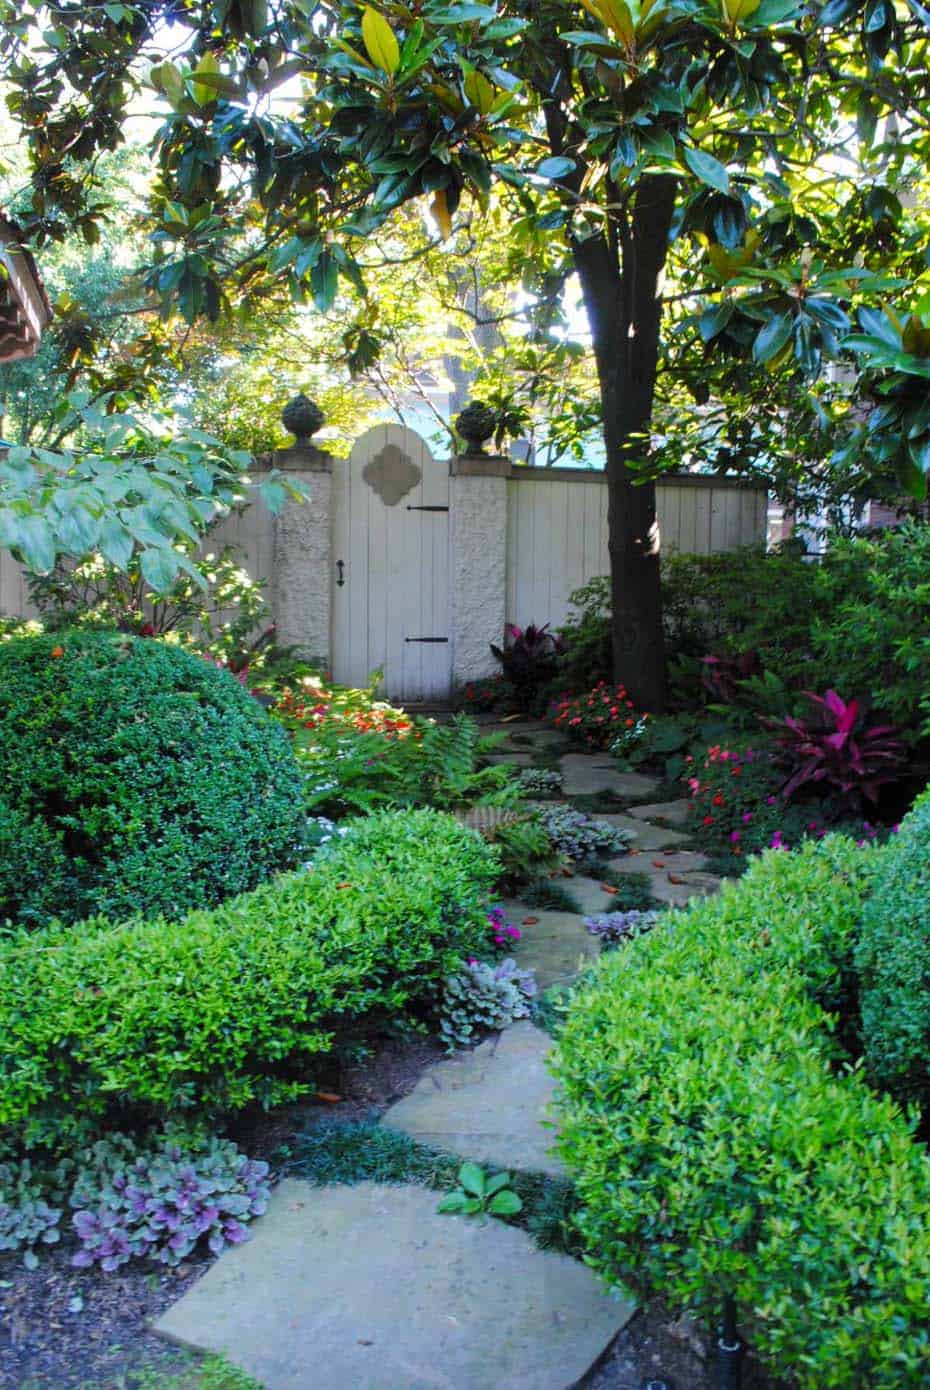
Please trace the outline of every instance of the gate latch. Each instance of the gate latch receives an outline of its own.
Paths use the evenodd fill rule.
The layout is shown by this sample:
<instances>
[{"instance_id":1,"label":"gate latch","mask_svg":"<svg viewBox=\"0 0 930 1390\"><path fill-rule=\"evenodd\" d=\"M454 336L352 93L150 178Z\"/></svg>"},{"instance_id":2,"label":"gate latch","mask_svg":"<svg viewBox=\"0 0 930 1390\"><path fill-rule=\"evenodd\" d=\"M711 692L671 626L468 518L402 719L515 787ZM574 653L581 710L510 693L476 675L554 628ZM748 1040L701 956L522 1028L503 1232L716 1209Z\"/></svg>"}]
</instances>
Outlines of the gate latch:
<instances>
[{"instance_id":1,"label":"gate latch","mask_svg":"<svg viewBox=\"0 0 930 1390\"><path fill-rule=\"evenodd\" d=\"M338 587L342 587L345 583L344 572L344 561L340 560L336 562L337 576L336 582Z\"/></svg>"}]
</instances>

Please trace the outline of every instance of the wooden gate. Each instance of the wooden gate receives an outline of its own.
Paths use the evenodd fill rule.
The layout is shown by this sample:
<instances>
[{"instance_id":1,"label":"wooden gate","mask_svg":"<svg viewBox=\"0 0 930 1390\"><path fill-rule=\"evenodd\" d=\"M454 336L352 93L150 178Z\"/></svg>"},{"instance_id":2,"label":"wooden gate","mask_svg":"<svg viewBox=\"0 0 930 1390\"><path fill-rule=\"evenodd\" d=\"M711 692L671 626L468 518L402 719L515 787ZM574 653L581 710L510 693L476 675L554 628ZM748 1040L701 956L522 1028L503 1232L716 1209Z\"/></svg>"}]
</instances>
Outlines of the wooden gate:
<instances>
[{"instance_id":1,"label":"wooden gate","mask_svg":"<svg viewBox=\"0 0 930 1390\"><path fill-rule=\"evenodd\" d=\"M337 682L352 686L364 685L372 671L382 667L387 697L406 702L445 699L450 694L452 664L449 589L449 465L436 461L419 435L403 426L390 424L373 427L356 442L349 460L333 469L333 559L335 563L332 647L333 676Z\"/></svg>"}]
</instances>

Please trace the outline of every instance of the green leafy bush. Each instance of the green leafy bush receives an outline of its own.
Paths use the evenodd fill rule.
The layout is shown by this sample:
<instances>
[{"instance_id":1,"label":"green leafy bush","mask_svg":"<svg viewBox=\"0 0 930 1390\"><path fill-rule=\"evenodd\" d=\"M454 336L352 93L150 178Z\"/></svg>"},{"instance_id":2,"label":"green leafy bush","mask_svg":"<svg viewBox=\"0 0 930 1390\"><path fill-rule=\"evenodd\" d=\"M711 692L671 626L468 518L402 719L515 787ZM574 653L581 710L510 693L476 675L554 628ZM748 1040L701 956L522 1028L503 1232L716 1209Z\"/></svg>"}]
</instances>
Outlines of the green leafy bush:
<instances>
[{"instance_id":1,"label":"green leafy bush","mask_svg":"<svg viewBox=\"0 0 930 1390\"><path fill-rule=\"evenodd\" d=\"M930 789L921 796L879 857L873 893L864 910L857 960L861 983L861 1014L866 1061L874 1078L897 1094L915 1098L925 1105L930 1101L930 853Z\"/></svg>"},{"instance_id":2,"label":"green leafy bush","mask_svg":"<svg viewBox=\"0 0 930 1390\"><path fill-rule=\"evenodd\" d=\"M807 1390L903 1390L928 1384L930 1344L926 1313L930 1290L930 1160L892 1099L871 1093L859 1072L847 1068L827 1011L847 1009L851 958L872 856L837 836L788 854L767 854L737 884L725 884L718 896L666 917L652 932L607 955L574 991L558 1041L555 1072L563 1089L561 1151L575 1178L582 1209L578 1222L592 1262L605 1277L715 1320L724 1294L732 1295L754 1348L772 1369Z\"/></svg>"},{"instance_id":3,"label":"green leafy bush","mask_svg":"<svg viewBox=\"0 0 930 1390\"><path fill-rule=\"evenodd\" d=\"M871 537L836 541L818 572L813 611L812 654L816 669L824 674L820 684L837 690L846 698L870 696L876 710L895 725L930 737L927 690L930 683L930 526L914 521Z\"/></svg>"},{"instance_id":4,"label":"green leafy bush","mask_svg":"<svg viewBox=\"0 0 930 1390\"><path fill-rule=\"evenodd\" d=\"M117 926L102 918L14 934L0 949L0 1123L15 1142L53 1144L79 1137L100 1124L156 1119L179 1113L238 1109L257 1100L268 1106L312 1089L312 1059L369 1016L401 1015L438 998L442 982L461 956L479 952L487 938L487 905L500 867L495 854L479 837L447 816L423 810L367 817L320 854L311 870L281 876L251 892L180 920L130 921Z\"/></svg>"},{"instance_id":5,"label":"green leafy bush","mask_svg":"<svg viewBox=\"0 0 930 1390\"><path fill-rule=\"evenodd\" d=\"M233 678L202 659L160 642L98 631L22 638L0 645L0 783L17 816L26 821L24 843L43 843L56 884L54 905L42 883L30 894L11 882L10 858L0 876L5 888L0 915L35 921L53 904L57 916L70 921L95 911L119 918L138 912L176 914L247 889L298 857L303 825L302 782L285 735ZM6 844L6 853L22 858L23 850Z\"/></svg>"}]
</instances>

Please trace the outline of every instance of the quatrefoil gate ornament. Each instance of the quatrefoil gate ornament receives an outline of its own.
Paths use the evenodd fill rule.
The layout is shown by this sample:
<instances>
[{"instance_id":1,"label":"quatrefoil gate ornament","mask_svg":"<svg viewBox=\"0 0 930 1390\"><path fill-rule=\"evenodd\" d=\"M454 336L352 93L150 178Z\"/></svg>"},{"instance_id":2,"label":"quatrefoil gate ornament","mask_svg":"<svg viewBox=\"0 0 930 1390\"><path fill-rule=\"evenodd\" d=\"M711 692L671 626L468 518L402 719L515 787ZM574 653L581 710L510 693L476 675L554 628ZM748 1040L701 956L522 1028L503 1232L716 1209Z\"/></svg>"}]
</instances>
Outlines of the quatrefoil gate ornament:
<instances>
[{"instance_id":1,"label":"quatrefoil gate ornament","mask_svg":"<svg viewBox=\"0 0 930 1390\"><path fill-rule=\"evenodd\" d=\"M395 444L387 444L366 465L361 473L365 481L388 507L394 506L415 487L422 477L421 469Z\"/></svg>"}]
</instances>

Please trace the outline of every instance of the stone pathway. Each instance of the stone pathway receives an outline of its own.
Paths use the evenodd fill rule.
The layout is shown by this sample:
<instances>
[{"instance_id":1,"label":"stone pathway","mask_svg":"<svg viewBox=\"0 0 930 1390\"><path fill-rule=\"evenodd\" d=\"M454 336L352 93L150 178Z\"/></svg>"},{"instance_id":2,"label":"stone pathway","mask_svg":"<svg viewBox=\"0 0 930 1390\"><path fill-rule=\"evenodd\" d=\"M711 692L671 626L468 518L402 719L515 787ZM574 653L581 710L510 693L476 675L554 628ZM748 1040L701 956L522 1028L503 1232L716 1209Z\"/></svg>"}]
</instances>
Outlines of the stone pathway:
<instances>
[{"instance_id":1,"label":"stone pathway","mask_svg":"<svg viewBox=\"0 0 930 1390\"><path fill-rule=\"evenodd\" d=\"M267 1390L570 1390L586 1373L632 1316L633 1307L606 1293L582 1263L538 1248L526 1233L503 1222L437 1214L437 1192L418 1186L362 1185L323 1187L289 1179L278 1187L250 1242L225 1253L155 1327L165 1336L199 1349L221 1352L256 1377ZM494 1169L563 1176L549 1113L555 1087L545 1062L552 1040L528 1020L428 1068L412 1092L387 1110L380 1123L429 1145ZM636 835L631 852L609 861L614 873L645 873L653 897L674 906L715 890L718 880L704 871L705 858L687 848L686 801L649 802L660 784L640 774L620 772L608 758L567 749L562 734L526 720L497 726L507 735L496 759L560 768L565 797L599 797L635 804L600 817ZM576 899L580 912L537 909L513 899L504 908L524 932L513 953L521 966L534 968L540 989L569 983L599 956L599 944L583 926L583 916L611 910L614 895L599 879L576 875L558 880Z\"/></svg>"}]
</instances>

